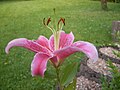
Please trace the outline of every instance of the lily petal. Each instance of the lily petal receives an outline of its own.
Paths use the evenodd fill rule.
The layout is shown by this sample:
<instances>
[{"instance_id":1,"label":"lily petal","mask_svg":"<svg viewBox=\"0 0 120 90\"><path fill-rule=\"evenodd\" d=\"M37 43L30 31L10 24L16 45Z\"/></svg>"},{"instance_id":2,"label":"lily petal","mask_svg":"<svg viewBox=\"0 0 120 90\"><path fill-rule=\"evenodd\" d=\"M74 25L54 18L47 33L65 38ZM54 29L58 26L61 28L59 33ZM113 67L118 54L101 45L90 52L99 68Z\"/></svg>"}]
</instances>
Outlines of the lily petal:
<instances>
[{"instance_id":1,"label":"lily petal","mask_svg":"<svg viewBox=\"0 0 120 90\"><path fill-rule=\"evenodd\" d=\"M40 75L40 76L44 77L44 72L46 71L47 63L47 62L49 59L51 57L46 54L42 53L37 53L34 57L34 58L31 64L31 68L32 76Z\"/></svg>"},{"instance_id":2,"label":"lily petal","mask_svg":"<svg viewBox=\"0 0 120 90\"><path fill-rule=\"evenodd\" d=\"M54 36L52 34L49 40L49 45L51 50L54 51Z\"/></svg>"},{"instance_id":3,"label":"lily petal","mask_svg":"<svg viewBox=\"0 0 120 90\"><path fill-rule=\"evenodd\" d=\"M59 61L56 56L54 56L50 59L52 63L56 68L58 66L59 62Z\"/></svg>"},{"instance_id":4,"label":"lily petal","mask_svg":"<svg viewBox=\"0 0 120 90\"><path fill-rule=\"evenodd\" d=\"M43 36L41 36L38 38L39 39L35 41L42 46L47 48L48 50L49 48L49 42L47 38Z\"/></svg>"},{"instance_id":5,"label":"lily petal","mask_svg":"<svg viewBox=\"0 0 120 90\"><path fill-rule=\"evenodd\" d=\"M49 51L45 48L41 46L37 43L33 41L29 40L25 38L17 38L19 39L15 39L9 42L5 49L5 52L8 53L9 53L9 50L13 47L17 46L18 47L23 47L28 49L34 52L40 52L49 53Z\"/></svg>"},{"instance_id":6,"label":"lily petal","mask_svg":"<svg viewBox=\"0 0 120 90\"><path fill-rule=\"evenodd\" d=\"M58 47L62 48L72 44L74 40L74 36L72 32L68 34L66 34L66 33L62 31L60 35L60 46Z\"/></svg>"},{"instance_id":7,"label":"lily petal","mask_svg":"<svg viewBox=\"0 0 120 90\"><path fill-rule=\"evenodd\" d=\"M65 47L60 50L55 51L54 54L55 55L61 60L76 52L82 52L86 54L89 58L93 60L93 62L96 62L98 58L98 53L96 47L92 44L88 42L81 41L77 41L79 42L76 42L70 46Z\"/></svg>"}]
</instances>

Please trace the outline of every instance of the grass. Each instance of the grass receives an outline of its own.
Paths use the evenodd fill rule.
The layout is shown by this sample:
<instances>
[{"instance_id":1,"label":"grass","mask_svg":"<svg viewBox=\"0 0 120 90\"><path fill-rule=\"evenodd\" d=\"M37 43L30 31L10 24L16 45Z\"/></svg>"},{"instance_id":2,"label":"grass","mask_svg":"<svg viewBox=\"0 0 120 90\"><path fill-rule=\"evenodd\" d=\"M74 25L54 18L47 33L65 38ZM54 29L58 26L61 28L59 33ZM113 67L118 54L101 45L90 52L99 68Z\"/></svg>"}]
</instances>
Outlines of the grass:
<instances>
[{"instance_id":1,"label":"grass","mask_svg":"<svg viewBox=\"0 0 120 90\"><path fill-rule=\"evenodd\" d=\"M32 59L33 59L34 53L28 51L28 50L21 48L15 48L11 49L10 55L6 55L4 49L8 42L13 39L23 37L30 39L37 39L39 35L44 35L49 38L49 37L52 33L47 28L43 26L42 21L44 17L49 17L49 16L53 17L53 8L56 8L57 17L64 17L66 20L66 25L63 29L68 33L72 31L74 33L75 37L75 41L79 40L83 40L91 42L97 46L104 44L107 44L112 43L111 31L112 25L112 21L116 20L120 20L120 4L115 3L108 3L109 11L102 11L100 6L100 2L95 1L83 0L37 0L33 1L1 1L0 4L0 59L0 90L53 90L54 80L55 75L54 72L55 72L53 68L50 64L48 64L48 68L45 74L45 78L38 77L34 77L34 78L31 76L30 67ZM68 63L70 59L77 59L73 56L67 59ZM77 53L76 56L80 56Z\"/></svg>"}]
</instances>

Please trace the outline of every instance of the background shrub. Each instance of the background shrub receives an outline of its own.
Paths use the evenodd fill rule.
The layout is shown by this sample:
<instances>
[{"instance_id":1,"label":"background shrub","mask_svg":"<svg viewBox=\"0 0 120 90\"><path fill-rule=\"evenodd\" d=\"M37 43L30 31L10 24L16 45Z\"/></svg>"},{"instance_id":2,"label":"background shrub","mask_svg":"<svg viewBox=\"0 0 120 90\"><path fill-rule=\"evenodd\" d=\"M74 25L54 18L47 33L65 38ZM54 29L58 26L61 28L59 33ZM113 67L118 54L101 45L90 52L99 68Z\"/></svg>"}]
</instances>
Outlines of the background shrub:
<instances>
[{"instance_id":1,"label":"background shrub","mask_svg":"<svg viewBox=\"0 0 120 90\"><path fill-rule=\"evenodd\" d=\"M120 3L120 0L106 0L109 2L113 2ZM101 1L99 0L91 0L94 1Z\"/></svg>"}]
</instances>

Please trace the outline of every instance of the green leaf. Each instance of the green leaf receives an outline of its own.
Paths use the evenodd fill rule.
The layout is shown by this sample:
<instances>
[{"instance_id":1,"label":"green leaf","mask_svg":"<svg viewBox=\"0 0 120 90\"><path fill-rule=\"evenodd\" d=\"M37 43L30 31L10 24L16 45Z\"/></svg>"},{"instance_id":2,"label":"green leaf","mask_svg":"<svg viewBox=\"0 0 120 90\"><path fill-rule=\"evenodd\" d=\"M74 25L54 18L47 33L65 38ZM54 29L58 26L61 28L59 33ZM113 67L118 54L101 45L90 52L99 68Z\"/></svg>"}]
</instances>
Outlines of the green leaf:
<instances>
[{"instance_id":1,"label":"green leaf","mask_svg":"<svg viewBox=\"0 0 120 90\"><path fill-rule=\"evenodd\" d=\"M65 90L75 90L76 89L76 85L77 79L76 76L73 80L73 82L68 85L68 86L63 89Z\"/></svg>"},{"instance_id":2,"label":"green leaf","mask_svg":"<svg viewBox=\"0 0 120 90\"><path fill-rule=\"evenodd\" d=\"M120 53L116 51L113 50L113 53L118 57L120 57Z\"/></svg>"},{"instance_id":3,"label":"green leaf","mask_svg":"<svg viewBox=\"0 0 120 90\"><path fill-rule=\"evenodd\" d=\"M60 78L61 84L61 85L65 87L65 86L69 85L72 80L73 80L76 75L79 63L77 62L73 62L75 63L68 64L64 69L61 74L61 80Z\"/></svg>"}]
</instances>

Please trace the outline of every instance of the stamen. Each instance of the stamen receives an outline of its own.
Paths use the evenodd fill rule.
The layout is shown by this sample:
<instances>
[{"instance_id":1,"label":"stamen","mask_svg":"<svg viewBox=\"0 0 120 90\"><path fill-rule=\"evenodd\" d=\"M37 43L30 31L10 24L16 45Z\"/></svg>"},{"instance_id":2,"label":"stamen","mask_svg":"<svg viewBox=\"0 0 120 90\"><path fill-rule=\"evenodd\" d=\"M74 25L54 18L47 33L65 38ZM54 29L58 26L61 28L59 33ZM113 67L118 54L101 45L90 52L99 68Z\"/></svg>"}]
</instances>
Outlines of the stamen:
<instances>
[{"instance_id":1,"label":"stamen","mask_svg":"<svg viewBox=\"0 0 120 90\"><path fill-rule=\"evenodd\" d=\"M64 18L60 18L59 22L58 20L58 26L60 23L61 21L65 26L65 19Z\"/></svg>"},{"instance_id":2,"label":"stamen","mask_svg":"<svg viewBox=\"0 0 120 90\"><path fill-rule=\"evenodd\" d=\"M62 30L63 28L64 25L65 27L65 19L64 18L60 18L60 20L58 22L58 30Z\"/></svg>"},{"instance_id":3,"label":"stamen","mask_svg":"<svg viewBox=\"0 0 120 90\"><path fill-rule=\"evenodd\" d=\"M66 18L62 19L64 25L65 27L65 19Z\"/></svg>"},{"instance_id":4,"label":"stamen","mask_svg":"<svg viewBox=\"0 0 120 90\"><path fill-rule=\"evenodd\" d=\"M58 26L61 21L61 18L58 22Z\"/></svg>"},{"instance_id":5,"label":"stamen","mask_svg":"<svg viewBox=\"0 0 120 90\"><path fill-rule=\"evenodd\" d=\"M47 22L47 26L51 21L51 18L48 18Z\"/></svg>"},{"instance_id":6,"label":"stamen","mask_svg":"<svg viewBox=\"0 0 120 90\"><path fill-rule=\"evenodd\" d=\"M43 23L46 27L45 21L45 17L43 20Z\"/></svg>"}]
</instances>

